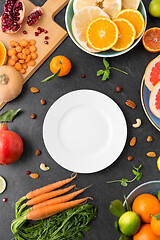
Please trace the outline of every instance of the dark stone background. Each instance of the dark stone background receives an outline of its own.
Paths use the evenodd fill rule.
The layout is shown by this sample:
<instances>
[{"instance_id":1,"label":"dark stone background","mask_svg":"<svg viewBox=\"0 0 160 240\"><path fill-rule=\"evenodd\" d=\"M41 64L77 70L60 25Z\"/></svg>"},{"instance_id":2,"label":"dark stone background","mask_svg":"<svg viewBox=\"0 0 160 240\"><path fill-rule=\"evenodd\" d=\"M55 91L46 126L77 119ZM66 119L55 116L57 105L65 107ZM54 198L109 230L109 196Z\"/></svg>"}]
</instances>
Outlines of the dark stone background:
<instances>
[{"instance_id":1,"label":"dark stone background","mask_svg":"<svg viewBox=\"0 0 160 240\"><path fill-rule=\"evenodd\" d=\"M123 194L128 195L130 191L139 185L147 181L160 179L160 174L156 166L156 162L157 158L153 159L146 156L147 151L155 151L159 156L160 148L159 133L152 125L147 118L142 108L140 97L140 87L145 68L150 61L159 54L150 53L145 50L141 42L132 50L124 55L117 57L108 59L110 65L122 69L129 73L126 75L114 70L111 71L110 79L103 83L100 77L96 77L96 71L103 67L102 58L92 56L80 50L68 37L37 71L24 86L22 94L16 99L5 106L0 113L2 113L10 109L15 109L22 108L21 112L12 123L8 124L10 130L17 132L22 138L24 142L24 151L22 156L19 161L8 166L0 166L0 173L7 181L7 189L0 197L0 240L10 240L13 236L10 229L11 222L14 218L14 207L17 200L28 192L39 187L43 186L55 181L69 177L71 173L58 165L49 155L43 143L42 132L43 121L48 109L61 96L71 91L79 89L91 89L99 91L112 98L121 108L126 118L128 127L128 137L124 150L116 162L106 169L100 172L92 174L79 174L75 182L79 188L92 184L95 186L87 190L87 195L94 197L94 202L98 207L98 218L93 222L91 231L85 234L84 240L115 240L119 238L114 229L114 222L115 218L111 215L108 209L111 201L117 198L123 200ZM50 75L49 64L52 58L57 55L63 55L69 58L72 63L72 70L68 76L45 84L39 84L39 81ZM143 176L140 182L135 181L125 188L118 183L112 184L106 184L107 180L126 178L132 179L133 175L131 171L133 164L137 166L143 163ZM148 10L149 0L143 0L147 10L148 20L147 28L160 25L160 20L149 15ZM65 8L56 17L56 21L65 28L64 16L65 14ZM32 179L25 174L28 170L39 173L41 177L37 180ZM138 105L134 111L125 105L126 99L131 99ZM137 117L142 119L142 126L137 129L131 127ZM52 168L47 172L40 171L39 166L42 161ZM134 148L129 147L129 141L133 136L137 136L137 144ZM29 90L33 86L40 88L40 94L31 94ZM155 140L151 143L145 142L148 135L151 135ZM119 93L115 91L117 85L123 87L123 92ZM34 0L33 3L37 5L41 5L46 1ZM43 153L39 156L35 155L35 149L40 149ZM41 99L46 99L47 104L43 106L39 103ZM129 162L127 159L128 155L133 155L135 159ZM29 117L33 113L37 114L37 118L33 120ZM0 4L0 13L2 15L4 0ZM8 198L8 202L4 203L1 199ZM87 78L81 78L81 74L85 74ZM86 196L85 192L82 196Z\"/></svg>"}]
</instances>

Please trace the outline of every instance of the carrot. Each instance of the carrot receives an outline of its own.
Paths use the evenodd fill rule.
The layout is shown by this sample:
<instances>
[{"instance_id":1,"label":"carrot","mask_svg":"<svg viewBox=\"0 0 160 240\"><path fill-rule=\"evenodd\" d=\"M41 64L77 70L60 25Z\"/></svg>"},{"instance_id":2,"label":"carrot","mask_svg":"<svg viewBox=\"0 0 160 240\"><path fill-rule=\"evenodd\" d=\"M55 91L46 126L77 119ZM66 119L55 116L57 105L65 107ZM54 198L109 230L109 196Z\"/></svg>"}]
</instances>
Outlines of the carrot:
<instances>
[{"instance_id":1,"label":"carrot","mask_svg":"<svg viewBox=\"0 0 160 240\"><path fill-rule=\"evenodd\" d=\"M86 187L82 189L66 195L55 198L39 203L40 204L35 204L33 207L33 209L39 208L41 207L53 205L63 203L71 200L77 196L78 195L85 191L88 187Z\"/></svg>"},{"instance_id":2,"label":"carrot","mask_svg":"<svg viewBox=\"0 0 160 240\"><path fill-rule=\"evenodd\" d=\"M51 191L61 187L66 184L70 182L75 178L76 178L77 174L76 172L75 175L73 177L63 180L59 181L43 187L30 192L26 194L26 199L31 199L45 193L47 193Z\"/></svg>"},{"instance_id":3,"label":"carrot","mask_svg":"<svg viewBox=\"0 0 160 240\"><path fill-rule=\"evenodd\" d=\"M68 192L69 191L75 187L77 185L73 185L71 186L70 186L66 188L54 191L48 192L50 193L45 193L33 198L26 202L26 205L29 206L37 204L38 205L40 203L44 202L44 201L58 196Z\"/></svg>"},{"instance_id":4,"label":"carrot","mask_svg":"<svg viewBox=\"0 0 160 240\"><path fill-rule=\"evenodd\" d=\"M37 208L28 212L27 211L26 218L29 220L39 220L44 219L56 214L65 210L76 206L88 200L89 198L91 199L93 198L88 197L80 199L76 200L75 200L68 202L57 204L49 206L46 206L41 208Z\"/></svg>"}]
</instances>

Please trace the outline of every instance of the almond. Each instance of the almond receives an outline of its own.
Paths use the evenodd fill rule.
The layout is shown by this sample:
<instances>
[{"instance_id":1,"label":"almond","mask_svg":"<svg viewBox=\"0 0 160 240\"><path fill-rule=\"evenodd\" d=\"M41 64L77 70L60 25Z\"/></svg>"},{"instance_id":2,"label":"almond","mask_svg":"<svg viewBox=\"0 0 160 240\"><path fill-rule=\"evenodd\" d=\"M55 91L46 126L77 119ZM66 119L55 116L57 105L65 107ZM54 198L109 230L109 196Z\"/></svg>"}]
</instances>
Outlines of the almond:
<instances>
[{"instance_id":1,"label":"almond","mask_svg":"<svg viewBox=\"0 0 160 240\"><path fill-rule=\"evenodd\" d=\"M34 179L35 179L39 178L39 174L35 173L31 173L33 174L30 174L30 177Z\"/></svg>"},{"instance_id":2,"label":"almond","mask_svg":"<svg viewBox=\"0 0 160 240\"><path fill-rule=\"evenodd\" d=\"M125 104L129 107L133 109L135 109L136 108L136 104L132 101L131 100L127 100Z\"/></svg>"},{"instance_id":3,"label":"almond","mask_svg":"<svg viewBox=\"0 0 160 240\"><path fill-rule=\"evenodd\" d=\"M149 157L156 157L156 153L154 152L148 152L146 155Z\"/></svg>"},{"instance_id":4,"label":"almond","mask_svg":"<svg viewBox=\"0 0 160 240\"><path fill-rule=\"evenodd\" d=\"M130 141L130 146L134 146L136 143L136 137L133 137Z\"/></svg>"},{"instance_id":5,"label":"almond","mask_svg":"<svg viewBox=\"0 0 160 240\"><path fill-rule=\"evenodd\" d=\"M31 87L30 89L31 93L38 93L39 91L39 89L34 87Z\"/></svg>"}]
</instances>

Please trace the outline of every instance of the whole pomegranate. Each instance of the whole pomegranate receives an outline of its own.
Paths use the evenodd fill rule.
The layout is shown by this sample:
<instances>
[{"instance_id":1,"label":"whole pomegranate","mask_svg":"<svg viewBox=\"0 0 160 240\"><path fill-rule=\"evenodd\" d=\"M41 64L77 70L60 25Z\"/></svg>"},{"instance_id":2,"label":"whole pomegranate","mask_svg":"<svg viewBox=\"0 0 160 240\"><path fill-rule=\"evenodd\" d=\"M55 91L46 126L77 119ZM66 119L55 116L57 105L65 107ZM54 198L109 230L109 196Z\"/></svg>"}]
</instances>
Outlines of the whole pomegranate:
<instances>
[{"instance_id":1,"label":"whole pomegranate","mask_svg":"<svg viewBox=\"0 0 160 240\"><path fill-rule=\"evenodd\" d=\"M20 30L21 26L22 26L22 22L24 18L25 11L25 7L23 1L21 0L6 0L4 7L4 11L1 18L1 27L3 32L6 33L11 34L15 33Z\"/></svg>"},{"instance_id":2,"label":"whole pomegranate","mask_svg":"<svg viewBox=\"0 0 160 240\"><path fill-rule=\"evenodd\" d=\"M7 165L12 163L18 160L20 157L23 151L23 142L20 136L16 133L12 131L9 131L6 123L0 123L0 164L3 165Z\"/></svg>"}]
</instances>

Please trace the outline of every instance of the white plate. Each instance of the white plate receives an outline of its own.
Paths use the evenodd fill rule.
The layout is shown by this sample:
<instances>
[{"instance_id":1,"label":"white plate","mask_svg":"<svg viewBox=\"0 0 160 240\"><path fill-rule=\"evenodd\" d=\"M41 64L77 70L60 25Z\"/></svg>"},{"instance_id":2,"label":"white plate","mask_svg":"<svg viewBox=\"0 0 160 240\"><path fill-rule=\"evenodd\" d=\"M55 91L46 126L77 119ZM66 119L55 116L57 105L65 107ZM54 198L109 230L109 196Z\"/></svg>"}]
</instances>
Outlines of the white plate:
<instances>
[{"instance_id":1,"label":"white plate","mask_svg":"<svg viewBox=\"0 0 160 240\"><path fill-rule=\"evenodd\" d=\"M127 125L122 111L114 101L102 93L91 90L78 90L69 93L61 97L55 102L53 104L48 111L43 124L43 137L45 145L51 157L61 166L71 171L81 173L91 173L99 171L111 165L118 157L124 148L127 136Z\"/></svg>"}]
</instances>

